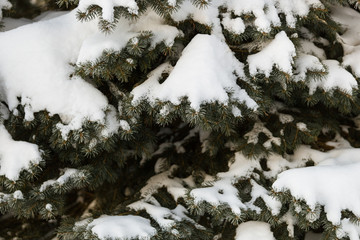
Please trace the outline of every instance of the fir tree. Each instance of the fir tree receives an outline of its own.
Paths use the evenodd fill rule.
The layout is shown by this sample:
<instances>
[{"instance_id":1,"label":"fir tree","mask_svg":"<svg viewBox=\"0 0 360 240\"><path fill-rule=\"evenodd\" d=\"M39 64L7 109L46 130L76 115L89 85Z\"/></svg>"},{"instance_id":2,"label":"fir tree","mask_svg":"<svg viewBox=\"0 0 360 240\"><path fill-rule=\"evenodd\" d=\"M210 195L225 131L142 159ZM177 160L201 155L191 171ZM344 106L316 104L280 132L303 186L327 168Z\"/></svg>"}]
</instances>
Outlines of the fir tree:
<instances>
[{"instance_id":1,"label":"fir tree","mask_svg":"<svg viewBox=\"0 0 360 240\"><path fill-rule=\"evenodd\" d=\"M360 76L359 23L358 1L350 0L68 0L49 1L0 0L1 25L0 42L0 201L0 237L7 239L106 239L194 239L199 240L232 239L241 240L264 239L332 239L360 239L360 199L359 159L360 115L358 81Z\"/></svg>"}]
</instances>

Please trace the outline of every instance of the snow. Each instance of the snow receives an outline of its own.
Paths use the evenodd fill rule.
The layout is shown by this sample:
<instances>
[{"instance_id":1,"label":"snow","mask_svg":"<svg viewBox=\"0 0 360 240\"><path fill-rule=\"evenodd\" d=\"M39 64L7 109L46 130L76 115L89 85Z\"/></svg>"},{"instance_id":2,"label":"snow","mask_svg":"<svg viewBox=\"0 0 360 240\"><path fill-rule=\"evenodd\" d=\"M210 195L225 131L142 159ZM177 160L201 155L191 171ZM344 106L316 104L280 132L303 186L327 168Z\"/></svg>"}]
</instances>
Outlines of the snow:
<instances>
[{"instance_id":1,"label":"snow","mask_svg":"<svg viewBox=\"0 0 360 240\"><path fill-rule=\"evenodd\" d=\"M260 0L251 1L241 0L226 0L226 6L237 15L240 16L244 14L254 14L255 18L254 24L258 30L264 32L268 32L271 30L271 26L280 26L280 21L276 7L274 1Z\"/></svg>"},{"instance_id":2,"label":"snow","mask_svg":"<svg viewBox=\"0 0 360 240\"><path fill-rule=\"evenodd\" d=\"M170 229L171 227L175 225L176 221L180 221L183 219L180 217L171 210L167 208L163 207L161 207L159 203L153 198L150 200L154 203L152 204L148 203L142 200L133 203L127 206L131 209L132 209L136 211L144 210L159 224L161 228L166 229ZM178 204L177 208L181 207L183 211L187 212L185 208ZM185 216L185 213L181 215Z\"/></svg>"},{"instance_id":3,"label":"snow","mask_svg":"<svg viewBox=\"0 0 360 240\"><path fill-rule=\"evenodd\" d=\"M117 238L126 239L138 238L145 239L149 239L156 234L157 230L150 225L150 220L144 218L139 216L134 216L130 215L124 216L112 216L102 215L102 216L92 221L88 224L87 229L97 236L100 240L113 239Z\"/></svg>"},{"instance_id":4,"label":"snow","mask_svg":"<svg viewBox=\"0 0 360 240\"><path fill-rule=\"evenodd\" d=\"M359 24L360 19L359 15L357 11L348 7L337 6L332 8L331 7L332 16L334 20L340 23L345 30L344 34L343 34L337 38L342 44L344 50L343 65L351 67L354 74L358 77L360 77L360 61L358 60L360 57L360 40L359 42L360 28Z\"/></svg>"},{"instance_id":5,"label":"snow","mask_svg":"<svg viewBox=\"0 0 360 240\"><path fill-rule=\"evenodd\" d=\"M242 223L237 227L236 232L235 240L260 240L258 239L265 240L275 240L275 239L272 232L270 228L270 224L263 222L253 221L250 221Z\"/></svg>"},{"instance_id":6,"label":"snow","mask_svg":"<svg viewBox=\"0 0 360 240\"><path fill-rule=\"evenodd\" d=\"M170 169L154 176L149 179L144 187L140 190L141 196L145 199L146 199L150 198L153 193L157 192L157 190L165 186L167 190L174 198L176 202L180 197L184 197L186 193L187 189L183 186L182 181L181 179L172 177L172 173L179 167L175 165L174 165L170 167Z\"/></svg>"},{"instance_id":7,"label":"snow","mask_svg":"<svg viewBox=\"0 0 360 240\"><path fill-rule=\"evenodd\" d=\"M79 170L77 169L68 168L66 169L65 170L64 174L60 176L57 180L57 182L61 185L65 184L70 178L74 176L79 174Z\"/></svg>"},{"instance_id":8,"label":"snow","mask_svg":"<svg viewBox=\"0 0 360 240\"><path fill-rule=\"evenodd\" d=\"M270 131L266 128L262 122L256 122L254 125L252 130L244 135L244 138L247 139L247 143L250 144L257 144L258 142L258 138L260 133L263 133L270 139L264 143L263 146L269 149L270 147L271 149L272 143L279 146L281 145L281 139L277 137L274 137Z\"/></svg>"},{"instance_id":9,"label":"snow","mask_svg":"<svg viewBox=\"0 0 360 240\"><path fill-rule=\"evenodd\" d=\"M110 105L107 112L105 120L105 128L101 131L101 135L105 137L108 137L112 135L117 133L120 126L120 122L118 121L116 109L111 105Z\"/></svg>"},{"instance_id":10,"label":"snow","mask_svg":"<svg viewBox=\"0 0 360 240\"><path fill-rule=\"evenodd\" d=\"M326 71L325 67L323 65L318 58L312 55L304 54L300 54L295 60L295 66L294 77L295 81L305 81L308 73L311 72L321 72L325 73ZM313 80L316 81L318 80Z\"/></svg>"},{"instance_id":11,"label":"snow","mask_svg":"<svg viewBox=\"0 0 360 240\"><path fill-rule=\"evenodd\" d=\"M309 35L307 40L303 39L299 39L300 47L300 52L305 55L311 55L321 60L325 60L326 59L326 55L324 50L321 48L318 47L313 43L321 41L319 39ZM309 31L306 29L301 29L304 31ZM305 38L307 33L305 33Z\"/></svg>"},{"instance_id":12,"label":"snow","mask_svg":"<svg viewBox=\"0 0 360 240\"><path fill-rule=\"evenodd\" d=\"M222 1L217 0L213 1L205 7L199 8L194 5L190 0L184 0L181 4L178 10L171 14L172 20L179 22L183 21L190 17L195 21L205 25L212 26L212 33L218 36L222 35L221 31L220 20L218 17L219 13L218 7L221 5Z\"/></svg>"},{"instance_id":13,"label":"snow","mask_svg":"<svg viewBox=\"0 0 360 240\"><path fill-rule=\"evenodd\" d=\"M46 204L45 209L50 212L53 210L53 206L50 204Z\"/></svg>"},{"instance_id":14,"label":"snow","mask_svg":"<svg viewBox=\"0 0 360 240\"><path fill-rule=\"evenodd\" d=\"M340 238L349 237L350 239L351 240L359 240L360 233L360 229L359 225L351 221L350 219L346 218L342 220L341 219L341 224L339 229L337 229L336 234L337 237Z\"/></svg>"},{"instance_id":15,"label":"snow","mask_svg":"<svg viewBox=\"0 0 360 240\"><path fill-rule=\"evenodd\" d=\"M259 52L253 55L249 55L247 61L248 61L250 74L253 76L259 73L265 74L266 77L269 77L272 70L274 66L280 70L292 76L292 67L293 59L296 55L295 47L291 40L289 39L284 31L282 31L276 35L274 39L263 49Z\"/></svg>"},{"instance_id":16,"label":"snow","mask_svg":"<svg viewBox=\"0 0 360 240\"><path fill-rule=\"evenodd\" d=\"M13 6L12 5L8 0L0 0L0 21L2 18L2 9L9 9Z\"/></svg>"},{"instance_id":17,"label":"snow","mask_svg":"<svg viewBox=\"0 0 360 240\"><path fill-rule=\"evenodd\" d=\"M79 4L78 9L83 12L86 12L87 8L91 6L92 5L96 5L102 8L102 18L107 21L112 22L114 21L114 7L123 7L127 9L130 14L134 14L137 15L139 9L135 1L133 0L105 0L107 1L101 0L80 0Z\"/></svg>"},{"instance_id":18,"label":"snow","mask_svg":"<svg viewBox=\"0 0 360 240\"><path fill-rule=\"evenodd\" d=\"M227 204L230 208L234 214L240 215L243 209L248 209L248 207L254 209L256 206L246 205L240 200L238 196L238 189L231 184L240 179L245 179L251 176L253 170L256 168L260 169L259 161L252 161L246 158L239 152L235 154L235 161L230 164L228 172L217 173L218 180L210 182L204 182L204 185L212 184L210 187L197 188L190 191L190 195L194 200L195 204L199 204L203 202L207 202L214 206L217 206L221 204Z\"/></svg>"},{"instance_id":19,"label":"snow","mask_svg":"<svg viewBox=\"0 0 360 240\"><path fill-rule=\"evenodd\" d=\"M38 164L41 160L41 153L37 145L30 143L22 141L14 141L11 137L4 126L0 124L0 175L3 175L9 179L14 181L18 180L21 171L29 168L33 164Z\"/></svg>"},{"instance_id":20,"label":"snow","mask_svg":"<svg viewBox=\"0 0 360 240\"><path fill-rule=\"evenodd\" d=\"M339 62L335 60L324 60L322 62L329 72L321 79L312 79L308 84L309 90L309 94L313 94L318 87L326 91L331 91L337 88L344 92L351 94L354 88L358 88L357 82L353 75L340 66Z\"/></svg>"},{"instance_id":21,"label":"snow","mask_svg":"<svg viewBox=\"0 0 360 240\"><path fill-rule=\"evenodd\" d=\"M152 10L148 10L146 13L142 14L140 18L136 21L131 21L121 18L116 25L115 29L109 34L104 34L100 32L97 32L85 39L81 47L77 61L78 64L88 61L94 62L99 57L100 57L104 50L120 51L126 46L129 41L133 44L137 43L132 41L139 41L136 37L141 32L151 31L153 34L151 38L151 45L153 47L163 41L168 46L172 46L176 37L184 35L183 33L175 27L167 25L163 19Z\"/></svg>"},{"instance_id":22,"label":"snow","mask_svg":"<svg viewBox=\"0 0 360 240\"><path fill-rule=\"evenodd\" d=\"M296 155L303 159L307 157L313 160L317 165L313 167L301 168L287 170L279 174L277 179L273 185L274 191L283 191L288 189L295 198L304 200L312 210L315 210L318 204L323 205L326 213L327 219L337 226L341 221L341 211L346 209L352 211L356 216L360 216L360 208L357 203L360 198L360 183L359 179L360 163L357 156L360 154L360 149L338 149L323 153L318 151L305 148L297 149ZM352 184L348 185L350 181Z\"/></svg>"},{"instance_id":23,"label":"snow","mask_svg":"<svg viewBox=\"0 0 360 240\"><path fill-rule=\"evenodd\" d=\"M244 77L243 64L236 59L227 45L215 36L198 34L191 41L183 51L180 59L174 67L167 63L163 64L153 71L145 82L133 89L131 93L134 97L132 103L139 104L141 100L147 99L154 104L156 100L167 101L179 106L181 97L188 97L191 107L196 110L199 110L201 104L217 101L221 103L227 104L229 100L228 92L232 92L230 98L244 103L251 109L256 109L257 105L255 101L249 97L245 90L241 89L236 83L237 76ZM169 72L169 76L161 85L158 81L163 72ZM233 72L237 73L234 76Z\"/></svg>"},{"instance_id":24,"label":"snow","mask_svg":"<svg viewBox=\"0 0 360 240\"><path fill-rule=\"evenodd\" d=\"M302 122L298 122L296 125L299 130L303 132L309 131L306 124Z\"/></svg>"},{"instance_id":25,"label":"snow","mask_svg":"<svg viewBox=\"0 0 360 240\"><path fill-rule=\"evenodd\" d=\"M256 206L254 204L257 198L261 197L264 201L267 207L271 210L273 216L274 215L278 215L282 206L281 202L270 195L270 192L268 191L262 186L257 183L252 179L250 180L252 187L251 195L252 199L251 200L247 205L251 207L248 208L254 208L251 206ZM253 210L257 210L256 208Z\"/></svg>"},{"instance_id":26,"label":"snow","mask_svg":"<svg viewBox=\"0 0 360 240\"><path fill-rule=\"evenodd\" d=\"M128 122L125 120L120 120L119 123L120 126L123 130L128 131L130 130L130 126Z\"/></svg>"},{"instance_id":27,"label":"snow","mask_svg":"<svg viewBox=\"0 0 360 240\"><path fill-rule=\"evenodd\" d=\"M286 213L286 214L282 216L280 220L281 222L285 222L287 225L287 229L289 234L288 235L289 237L294 238L294 227L297 223L297 222L296 218L292 215L290 211Z\"/></svg>"},{"instance_id":28,"label":"snow","mask_svg":"<svg viewBox=\"0 0 360 240\"><path fill-rule=\"evenodd\" d=\"M197 188L190 191L190 196L194 198L194 203L199 204L203 202L206 202L216 207L222 204L227 204L230 208L233 213L237 215L241 215L243 209L247 209L246 205L238 198L238 190L231 183L231 179L222 179L213 183L212 187Z\"/></svg>"},{"instance_id":29,"label":"snow","mask_svg":"<svg viewBox=\"0 0 360 240\"><path fill-rule=\"evenodd\" d=\"M23 195L21 191L19 190L18 190L14 192L13 195L14 199L20 200L18 199L23 199Z\"/></svg>"},{"instance_id":30,"label":"snow","mask_svg":"<svg viewBox=\"0 0 360 240\"><path fill-rule=\"evenodd\" d=\"M175 38L183 33L174 27L165 24L163 19L150 10L144 14L136 23L122 18L113 33L106 35L99 32L96 20L90 22L80 23L76 18L76 10L57 17L49 17L44 20L23 26L0 34L0 44L5 47L0 49L0 82L4 89L1 93L9 106L10 110L14 111L19 102L25 106L25 117L28 122L34 119L33 113L46 109L52 115L59 114L62 120L57 126L65 140L70 131L80 129L84 120L104 123L105 114L104 110L109 107L106 98L102 93L79 77L69 78L74 69L68 63L81 63L87 61L95 61L106 50L118 51L125 47L128 41L142 31L152 31L154 35L151 40L153 46L163 41L171 47ZM88 4L102 3L104 8L108 1L81 1L80 5L84 8ZM121 127L126 131L130 129L128 123L123 120L119 124L112 127ZM132 1L113 1L109 3L118 6L122 4L130 6ZM117 131L110 129L109 135ZM17 100L21 96L21 103Z\"/></svg>"},{"instance_id":31,"label":"snow","mask_svg":"<svg viewBox=\"0 0 360 240\"><path fill-rule=\"evenodd\" d=\"M63 173L62 174L58 179L54 180L53 179L43 182L39 189L40 192L44 192L48 187L56 185L63 185L70 181L70 180L75 178L78 177L80 178L85 176L85 172L81 170L70 168L65 168L67 169L63 169Z\"/></svg>"},{"instance_id":32,"label":"snow","mask_svg":"<svg viewBox=\"0 0 360 240\"><path fill-rule=\"evenodd\" d=\"M4 26L5 27L1 28L1 31L8 31L24 25L32 23L34 21L24 18L16 19L5 17L2 20L2 22Z\"/></svg>"},{"instance_id":33,"label":"snow","mask_svg":"<svg viewBox=\"0 0 360 240\"><path fill-rule=\"evenodd\" d=\"M177 2L177 0L167 0L169 6L175 7Z\"/></svg>"},{"instance_id":34,"label":"snow","mask_svg":"<svg viewBox=\"0 0 360 240\"><path fill-rule=\"evenodd\" d=\"M227 14L223 14L222 24L224 27L226 29L231 32L235 34L240 34L244 32L245 30L245 25L243 21L240 17L234 18L236 19L231 19L230 13L225 13Z\"/></svg>"},{"instance_id":35,"label":"snow","mask_svg":"<svg viewBox=\"0 0 360 240\"><path fill-rule=\"evenodd\" d=\"M287 25L292 28L295 28L296 22L297 22L296 15L302 17L306 16L309 12L309 5L311 5L306 2L308 1L301 0L303 1L295 0L276 0L278 7L280 10L279 12L285 14L286 18ZM312 1L313 3L312 4L316 3L321 6L322 5L320 1Z\"/></svg>"},{"instance_id":36,"label":"snow","mask_svg":"<svg viewBox=\"0 0 360 240\"><path fill-rule=\"evenodd\" d=\"M261 32L270 32L272 27L277 27L282 24L278 15L281 13L285 13L287 24L288 26L294 28L298 16L303 17L307 15L311 7L323 8L323 6L319 0L254 0L250 1L244 0L213 0L204 8L198 8L192 4L190 0L185 0L180 6L179 10L171 14L171 17L178 22L183 21L190 17L195 21L212 27L212 34L219 36L221 35L220 21L218 17L219 15L219 7L227 8L229 14L232 12L237 16L241 17L244 15L254 14L255 18L253 25ZM225 13L225 19L222 23L226 29L235 33L240 34L243 32L243 24L240 18L230 19Z\"/></svg>"},{"instance_id":37,"label":"snow","mask_svg":"<svg viewBox=\"0 0 360 240\"><path fill-rule=\"evenodd\" d=\"M291 115L287 114L279 113L279 121L283 124L289 123L294 121L294 119Z\"/></svg>"},{"instance_id":38,"label":"snow","mask_svg":"<svg viewBox=\"0 0 360 240\"><path fill-rule=\"evenodd\" d=\"M69 63L76 61L80 49L83 41L91 34L98 31L95 23L80 23L76 18L76 10L67 14L48 20L26 25L6 32L0 33L0 45L5 46L0 49L0 83L6 91L1 93L9 106L10 110L14 110L19 103L17 98L21 97L29 107L27 109L27 115L33 118L31 113L43 110L47 110L51 115L58 114L71 125L70 129L79 129L85 118L94 121L102 121L104 117L103 109L107 107L107 100L103 94L91 85L78 77L69 78L73 70Z\"/></svg>"},{"instance_id":39,"label":"snow","mask_svg":"<svg viewBox=\"0 0 360 240\"><path fill-rule=\"evenodd\" d=\"M241 117L242 116L241 111L238 107L234 106L232 108L232 114L236 117Z\"/></svg>"}]
</instances>

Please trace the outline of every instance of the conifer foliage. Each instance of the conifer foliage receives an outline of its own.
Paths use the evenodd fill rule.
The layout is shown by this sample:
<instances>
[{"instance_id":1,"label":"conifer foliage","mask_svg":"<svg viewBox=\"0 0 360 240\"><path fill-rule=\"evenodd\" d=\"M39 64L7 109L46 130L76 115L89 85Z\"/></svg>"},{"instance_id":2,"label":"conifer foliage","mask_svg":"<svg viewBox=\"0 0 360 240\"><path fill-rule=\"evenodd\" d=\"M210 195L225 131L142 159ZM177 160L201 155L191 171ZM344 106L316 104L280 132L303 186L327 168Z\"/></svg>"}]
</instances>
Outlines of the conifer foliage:
<instances>
[{"instance_id":1,"label":"conifer foliage","mask_svg":"<svg viewBox=\"0 0 360 240\"><path fill-rule=\"evenodd\" d=\"M360 23L359 2L352 0L77 0L40 1L0 0L0 152L0 237L7 239L165 239L224 240L283 239L359 239L360 235L360 149L360 94L358 84L360 76Z\"/></svg>"}]
</instances>

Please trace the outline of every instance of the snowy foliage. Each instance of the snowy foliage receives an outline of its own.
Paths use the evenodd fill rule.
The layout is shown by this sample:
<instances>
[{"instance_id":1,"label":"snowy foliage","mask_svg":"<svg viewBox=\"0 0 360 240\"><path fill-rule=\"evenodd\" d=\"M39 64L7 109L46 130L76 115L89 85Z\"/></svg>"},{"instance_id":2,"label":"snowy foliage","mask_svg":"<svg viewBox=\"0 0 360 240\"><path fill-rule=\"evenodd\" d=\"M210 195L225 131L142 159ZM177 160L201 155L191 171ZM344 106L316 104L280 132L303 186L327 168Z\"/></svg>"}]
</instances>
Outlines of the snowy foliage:
<instances>
[{"instance_id":1,"label":"snowy foliage","mask_svg":"<svg viewBox=\"0 0 360 240\"><path fill-rule=\"evenodd\" d=\"M33 19L12 19L23 14L14 3L14 11L6 11L7 18L2 19L2 10L8 10L12 5L6 0L0 0L0 19L4 25L0 34L0 214L0 224L6 224L0 235L29 239L51 239L56 234L59 239L197 239L201 240L234 239L238 240L315 239L319 236L311 232L321 232L323 239L343 239L358 240L360 236L359 177L360 98L358 83L360 75L360 35L358 2L334 0L138 0L58 0L59 7L73 9L57 13L49 1L29 1L30 17L45 11ZM16 226L30 218L19 230Z\"/></svg>"}]
</instances>

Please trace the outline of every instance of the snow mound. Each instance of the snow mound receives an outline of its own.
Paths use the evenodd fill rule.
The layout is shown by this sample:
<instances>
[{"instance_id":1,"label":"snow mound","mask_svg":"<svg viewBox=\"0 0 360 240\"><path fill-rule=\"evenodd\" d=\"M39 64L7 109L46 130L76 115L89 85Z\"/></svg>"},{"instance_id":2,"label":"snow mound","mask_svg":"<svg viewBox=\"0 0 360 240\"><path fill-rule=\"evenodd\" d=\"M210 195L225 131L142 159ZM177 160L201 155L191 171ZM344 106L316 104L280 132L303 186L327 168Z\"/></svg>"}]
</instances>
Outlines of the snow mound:
<instances>
[{"instance_id":1,"label":"snow mound","mask_svg":"<svg viewBox=\"0 0 360 240\"><path fill-rule=\"evenodd\" d=\"M73 129L79 129L84 119L86 118L92 121L103 121L104 115L103 109L107 107L107 99L103 94L91 85L78 77L70 78L73 69L68 63L76 61L79 51L84 40L90 35L98 31L95 23L80 23L76 18L76 10L62 16L48 20L26 25L6 32L0 33L0 45L3 46L0 50L0 83L6 91L0 93L5 99L10 109L13 110L19 104L18 97L21 97L21 104L25 106L25 114L26 120L31 121L33 118L33 113L43 110L47 110L51 115L59 114L64 123L71 123Z\"/></svg>"},{"instance_id":2,"label":"snow mound","mask_svg":"<svg viewBox=\"0 0 360 240\"><path fill-rule=\"evenodd\" d=\"M273 187L275 191L280 191L289 190L295 198L305 200L309 207L314 210L318 204L323 205L328 220L334 224L339 225L341 221L341 210L351 210L356 216L360 217L360 207L358 203L360 196L360 179L359 175L360 167L360 162L358 157L360 153L360 149L346 149L334 150L324 153L306 148L297 150L297 154L303 158L306 156L314 161L317 165L313 167L300 168L287 170L278 175L278 179L274 182Z\"/></svg>"},{"instance_id":3,"label":"snow mound","mask_svg":"<svg viewBox=\"0 0 360 240\"><path fill-rule=\"evenodd\" d=\"M198 110L201 104L217 101L227 104L229 100L228 92L231 92L231 98L240 102L244 102L250 109L256 109L257 105L255 101L249 97L245 90L241 89L236 83L237 77L245 77L243 69L243 64L237 60L227 45L215 36L198 34L192 40L184 50L181 57L173 69L168 63L164 64L160 66L152 72L144 83L134 88L131 93L134 96L132 104L137 105L142 99L147 99L154 104L156 100L169 101L176 105L180 104L181 97L188 97L192 108ZM170 72L169 77L161 84L158 82L163 72Z\"/></svg>"},{"instance_id":4,"label":"snow mound","mask_svg":"<svg viewBox=\"0 0 360 240\"><path fill-rule=\"evenodd\" d=\"M263 73L267 77L269 77L273 67L274 66L280 70L292 76L292 67L293 59L296 55L295 47L291 40L289 39L284 31L282 31L276 35L274 40L273 40L263 49L259 52L255 54L249 56L247 60L248 61L250 74L253 76L259 73Z\"/></svg>"},{"instance_id":5,"label":"snow mound","mask_svg":"<svg viewBox=\"0 0 360 240\"><path fill-rule=\"evenodd\" d=\"M3 125L0 125L0 175L3 175L9 179L14 181L18 180L20 172L25 169L27 169L33 164L38 164L41 160L41 154L39 149L37 145L22 141L14 141Z\"/></svg>"},{"instance_id":6,"label":"snow mound","mask_svg":"<svg viewBox=\"0 0 360 240\"><path fill-rule=\"evenodd\" d=\"M250 221L242 223L237 227L236 232L235 240L260 240L258 239L265 240L275 240L275 239L272 232L270 228L270 224L263 222L253 221Z\"/></svg>"},{"instance_id":7,"label":"snow mound","mask_svg":"<svg viewBox=\"0 0 360 240\"><path fill-rule=\"evenodd\" d=\"M113 239L131 239L136 238L145 239L149 239L157 233L156 229L152 227L149 220L142 217L129 215L127 216L112 216L102 215L102 216L94 220L88 224L87 229L97 236L100 240Z\"/></svg>"}]
</instances>

